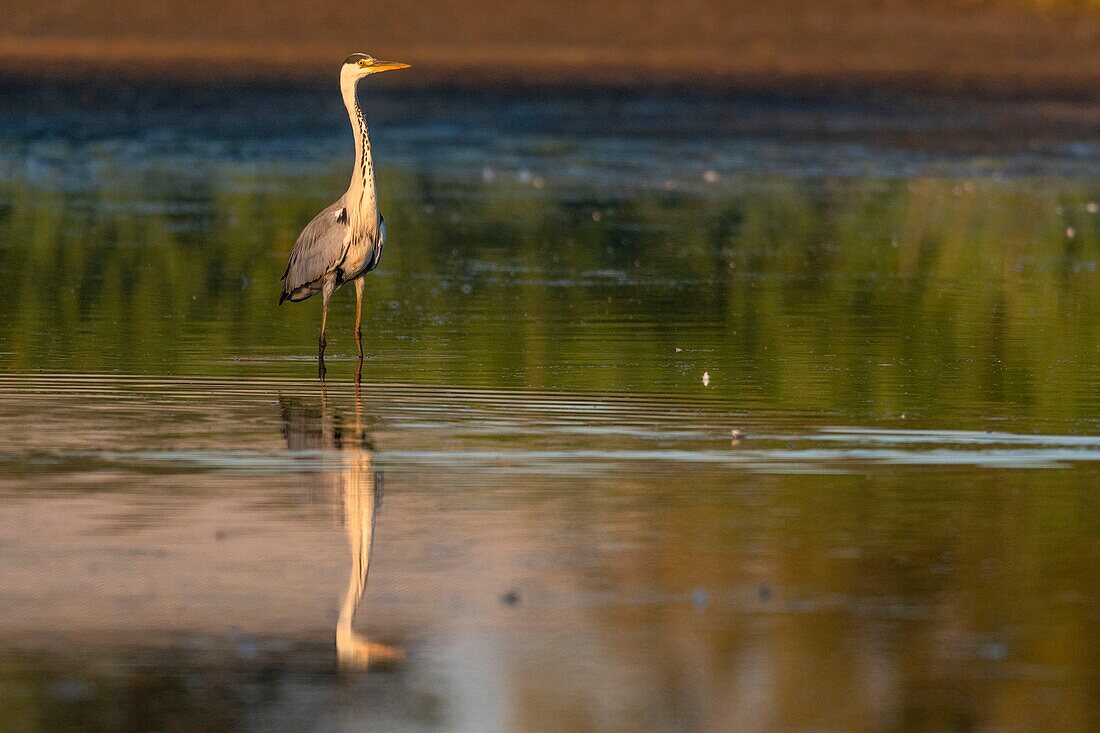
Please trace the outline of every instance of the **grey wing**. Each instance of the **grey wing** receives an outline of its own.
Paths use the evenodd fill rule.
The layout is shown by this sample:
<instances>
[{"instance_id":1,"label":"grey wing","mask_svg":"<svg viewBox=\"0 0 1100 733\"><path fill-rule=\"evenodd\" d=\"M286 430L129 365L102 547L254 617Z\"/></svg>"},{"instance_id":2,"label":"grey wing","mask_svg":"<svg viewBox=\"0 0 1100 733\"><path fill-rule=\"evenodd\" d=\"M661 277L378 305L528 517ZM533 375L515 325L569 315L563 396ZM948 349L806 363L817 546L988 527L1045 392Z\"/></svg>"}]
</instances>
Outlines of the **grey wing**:
<instances>
[{"instance_id":1,"label":"grey wing","mask_svg":"<svg viewBox=\"0 0 1100 733\"><path fill-rule=\"evenodd\" d=\"M291 252L287 267L282 277L283 289L279 302L289 299L293 302L301 301L320 291L326 275L337 270L346 255L345 234L347 230L347 217L343 202L337 201L315 216L303 230Z\"/></svg>"}]
</instances>

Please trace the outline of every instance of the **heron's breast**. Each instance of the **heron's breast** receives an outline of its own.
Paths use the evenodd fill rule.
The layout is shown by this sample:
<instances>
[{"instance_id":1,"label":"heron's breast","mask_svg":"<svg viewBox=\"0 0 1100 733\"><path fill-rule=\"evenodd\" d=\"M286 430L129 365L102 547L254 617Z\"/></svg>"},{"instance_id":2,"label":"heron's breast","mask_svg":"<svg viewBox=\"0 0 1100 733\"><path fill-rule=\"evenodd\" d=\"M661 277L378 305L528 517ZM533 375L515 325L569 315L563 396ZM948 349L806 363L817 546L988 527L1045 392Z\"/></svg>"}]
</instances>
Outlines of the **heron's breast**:
<instances>
[{"instance_id":1,"label":"heron's breast","mask_svg":"<svg viewBox=\"0 0 1100 733\"><path fill-rule=\"evenodd\" d=\"M341 269L345 274L346 280L354 277L365 270L372 258L374 247L375 238L371 236L353 237L349 247Z\"/></svg>"}]
</instances>

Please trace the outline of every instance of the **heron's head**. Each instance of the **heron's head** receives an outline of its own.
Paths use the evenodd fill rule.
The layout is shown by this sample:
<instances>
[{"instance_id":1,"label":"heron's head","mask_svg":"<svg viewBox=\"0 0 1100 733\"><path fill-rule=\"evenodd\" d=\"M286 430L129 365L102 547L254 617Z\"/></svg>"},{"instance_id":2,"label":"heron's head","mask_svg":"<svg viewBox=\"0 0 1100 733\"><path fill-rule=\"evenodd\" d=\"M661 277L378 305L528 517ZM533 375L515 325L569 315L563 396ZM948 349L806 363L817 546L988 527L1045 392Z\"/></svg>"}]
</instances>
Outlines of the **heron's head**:
<instances>
[{"instance_id":1,"label":"heron's head","mask_svg":"<svg viewBox=\"0 0 1100 733\"><path fill-rule=\"evenodd\" d=\"M409 64L397 62L389 62L377 60L369 55L361 53L354 53L347 57L344 62L341 73L342 76L349 76L357 80L376 73L409 68Z\"/></svg>"}]
</instances>

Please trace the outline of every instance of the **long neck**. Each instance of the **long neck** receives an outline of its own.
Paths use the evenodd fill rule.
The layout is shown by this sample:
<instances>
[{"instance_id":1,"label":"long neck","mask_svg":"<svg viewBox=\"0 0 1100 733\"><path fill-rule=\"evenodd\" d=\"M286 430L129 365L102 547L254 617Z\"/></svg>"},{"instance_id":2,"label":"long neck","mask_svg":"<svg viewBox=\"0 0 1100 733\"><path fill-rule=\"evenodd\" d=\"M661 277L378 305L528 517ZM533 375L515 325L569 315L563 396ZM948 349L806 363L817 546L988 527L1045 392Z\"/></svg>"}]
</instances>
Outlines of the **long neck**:
<instances>
[{"instance_id":1,"label":"long neck","mask_svg":"<svg viewBox=\"0 0 1100 733\"><path fill-rule=\"evenodd\" d=\"M355 164L348 190L347 197L349 220L360 226L373 227L377 219L376 193L371 149L366 121L358 103L356 92L357 81L353 78L343 78L341 82L341 91L351 124L355 147Z\"/></svg>"}]
</instances>

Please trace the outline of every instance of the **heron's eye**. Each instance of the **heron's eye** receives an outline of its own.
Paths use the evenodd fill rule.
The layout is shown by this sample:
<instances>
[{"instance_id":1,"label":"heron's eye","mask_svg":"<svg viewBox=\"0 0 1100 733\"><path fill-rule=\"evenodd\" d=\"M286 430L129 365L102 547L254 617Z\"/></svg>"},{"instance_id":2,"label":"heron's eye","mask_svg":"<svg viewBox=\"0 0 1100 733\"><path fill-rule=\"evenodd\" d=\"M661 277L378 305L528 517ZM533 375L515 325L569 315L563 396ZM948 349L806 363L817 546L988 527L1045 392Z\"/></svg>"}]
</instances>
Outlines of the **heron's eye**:
<instances>
[{"instance_id":1,"label":"heron's eye","mask_svg":"<svg viewBox=\"0 0 1100 733\"><path fill-rule=\"evenodd\" d=\"M373 59L360 59L358 63L359 67L368 67L373 63Z\"/></svg>"}]
</instances>

